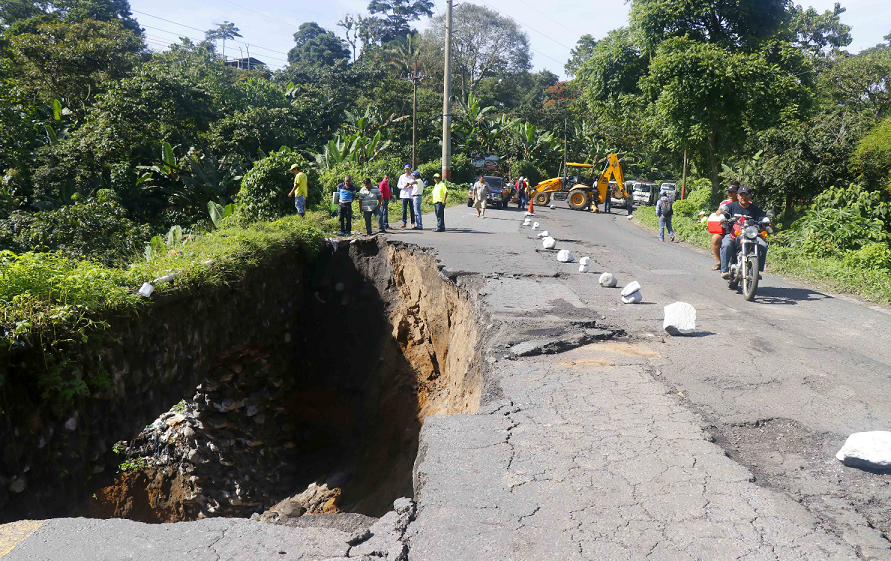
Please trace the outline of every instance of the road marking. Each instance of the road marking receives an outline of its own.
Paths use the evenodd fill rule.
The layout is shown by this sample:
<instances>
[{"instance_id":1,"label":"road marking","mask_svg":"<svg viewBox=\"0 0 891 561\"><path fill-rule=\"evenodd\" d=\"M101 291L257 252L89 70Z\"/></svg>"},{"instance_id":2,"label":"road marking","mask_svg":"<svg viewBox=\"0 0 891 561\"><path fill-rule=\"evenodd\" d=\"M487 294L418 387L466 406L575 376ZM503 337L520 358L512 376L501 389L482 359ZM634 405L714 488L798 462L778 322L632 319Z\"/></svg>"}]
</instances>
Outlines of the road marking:
<instances>
[{"instance_id":1,"label":"road marking","mask_svg":"<svg viewBox=\"0 0 891 561\"><path fill-rule=\"evenodd\" d=\"M43 525L44 521L40 521L24 520L0 525L0 558L14 550L16 546L25 540Z\"/></svg>"}]
</instances>

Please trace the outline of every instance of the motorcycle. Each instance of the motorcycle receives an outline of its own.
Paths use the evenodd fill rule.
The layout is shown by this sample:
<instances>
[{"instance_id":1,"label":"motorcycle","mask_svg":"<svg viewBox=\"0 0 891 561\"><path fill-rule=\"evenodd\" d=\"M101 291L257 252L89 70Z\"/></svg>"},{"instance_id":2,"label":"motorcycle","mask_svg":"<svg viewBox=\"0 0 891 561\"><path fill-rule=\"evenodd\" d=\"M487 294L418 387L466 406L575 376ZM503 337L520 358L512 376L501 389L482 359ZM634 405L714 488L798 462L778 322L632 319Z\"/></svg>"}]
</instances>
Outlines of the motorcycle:
<instances>
[{"instance_id":1,"label":"motorcycle","mask_svg":"<svg viewBox=\"0 0 891 561\"><path fill-rule=\"evenodd\" d=\"M739 245L734 263L730 264L730 278L727 286L732 290L736 290L742 283L742 290L745 300L750 301L755 297L760 279L759 266L762 248L757 241L760 236L766 242L767 235L773 233L771 226L772 211L760 220L744 215L734 215L731 219L739 225L739 234L737 238ZM730 221L725 214L724 222L726 223Z\"/></svg>"}]
</instances>

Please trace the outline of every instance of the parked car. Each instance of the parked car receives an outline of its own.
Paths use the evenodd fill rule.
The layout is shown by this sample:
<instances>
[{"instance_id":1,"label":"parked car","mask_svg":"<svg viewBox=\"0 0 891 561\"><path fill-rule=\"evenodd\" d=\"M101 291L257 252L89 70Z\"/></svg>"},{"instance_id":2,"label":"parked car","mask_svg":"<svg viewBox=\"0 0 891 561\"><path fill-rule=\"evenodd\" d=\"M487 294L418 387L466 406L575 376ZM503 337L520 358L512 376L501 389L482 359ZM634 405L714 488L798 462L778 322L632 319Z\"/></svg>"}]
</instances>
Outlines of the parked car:
<instances>
[{"instance_id":1,"label":"parked car","mask_svg":"<svg viewBox=\"0 0 891 561\"><path fill-rule=\"evenodd\" d=\"M677 188L676 183L670 182L665 182L661 184L659 194L667 194L671 200L675 200L677 193Z\"/></svg>"},{"instance_id":2,"label":"parked car","mask_svg":"<svg viewBox=\"0 0 891 561\"><path fill-rule=\"evenodd\" d=\"M487 200L487 206L499 206L502 208L506 208L510 199L511 193L511 186L505 185L501 177L491 176L483 176L488 187L489 192ZM473 184L468 191L468 200L467 207L473 206Z\"/></svg>"},{"instance_id":3,"label":"parked car","mask_svg":"<svg viewBox=\"0 0 891 561\"><path fill-rule=\"evenodd\" d=\"M657 199L658 186L654 183L638 181L632 184L632 194L634 202L639 205L654 205Z\"/></svg>"}]
</instances>

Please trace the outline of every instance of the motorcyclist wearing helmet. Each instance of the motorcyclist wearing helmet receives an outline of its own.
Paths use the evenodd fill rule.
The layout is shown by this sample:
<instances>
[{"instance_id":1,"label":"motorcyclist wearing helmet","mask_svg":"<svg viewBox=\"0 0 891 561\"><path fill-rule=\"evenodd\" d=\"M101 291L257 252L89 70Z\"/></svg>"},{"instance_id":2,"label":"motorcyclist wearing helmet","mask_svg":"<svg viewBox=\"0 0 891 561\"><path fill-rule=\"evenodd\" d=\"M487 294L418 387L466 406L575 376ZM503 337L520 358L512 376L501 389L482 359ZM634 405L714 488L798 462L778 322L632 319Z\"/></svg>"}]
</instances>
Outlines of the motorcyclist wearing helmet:
<instances>
[{"instance_id":1,"label":"motorcyclist wearing helmet","mask_svg":"<svg viewBox=\"0 0 891 561\"><path fill-rule=\"evenodd\" d=\"M720 249L722 241L727 232L726 227L723 233L713 234L712 239L712 245L713 253L716 259L716 264L713 268L713 270L721 270L721 264ZM727 199L721 202L718 213L720 215L720 208L738 200L737 192L739 187L739 181L734 181L727 187Z\"/></svg>"},{"instance_id":2,"label":"motorcyclist wearing helmet","mask_svg":"<svg viewBox=\"0 0 891 561\"><path fill-rule=\"evenodd\" d=\"M759 221L767 215L761 208L751 202L751 188L745 185L738 188L738 201L722 206L721 210L727 220L731 221L732 217L738 215L751 217ZM731 275L729 271L731 264L739 248L740 243L738 238L742 233L739 221L733 221L728 224L728 233L724 235L720 250L722 278L729 279ZM759 271L764 271L767 249L767 243L759 236L755 242L760 246L759 257Z\"/></svg>"}]
</instances>

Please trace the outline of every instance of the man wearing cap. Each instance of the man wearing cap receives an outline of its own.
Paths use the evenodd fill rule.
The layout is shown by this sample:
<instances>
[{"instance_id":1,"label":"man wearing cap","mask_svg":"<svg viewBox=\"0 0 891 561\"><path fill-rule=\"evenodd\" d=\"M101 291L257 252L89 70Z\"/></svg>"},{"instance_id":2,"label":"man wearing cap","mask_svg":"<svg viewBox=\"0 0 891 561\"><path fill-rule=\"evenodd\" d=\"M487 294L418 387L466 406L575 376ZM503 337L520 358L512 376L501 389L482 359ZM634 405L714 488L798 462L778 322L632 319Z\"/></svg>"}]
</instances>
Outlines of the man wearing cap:
<instances>
[{"instance_id":1,"label":"man wearing cap","mask_svg":"<svg viewBox=\"0 0 891 561\"><path fill-rule=\"evenodd\" d=\"M437 222L436 232L441 232L445 231L444 220L444 213L445 203L447 196L447 189L445 183L441 181L441 175L437 173L433 175L435 184L433 188L431 196L427 199L431 199L434 205L434 210Z\"/></svg>"},{"instance_id":2,"label":"man wearing cap","mask_svg":"<svg viewBox=\"0 0 891 561\"><path fill-rule=\"evenodd\" d=\"M288 196L295 198L295 207L298 213L301 217L305 217L305 203L308 192L307 176L300 170L299 164L295 164L290 167L291 173L295 175L294 181L294 185Z\"/></svg>"},{"instance_id":3,"label":"man wearing cap","mask_svg":"<svg viewBox=\"0 0 891 561\"><path fill-rule=\"evenodd\" d=\"M422 230L422 221L421 210L422 198L425 185L423 181L420 178L420 171L414 171L413 176L415 181L412 186L411 197L412 205L414 213L415 226L411 229Z\"/></svg>"},{"instance_id":4,"label":"man wearing cap","mask_svg":"<svg viewBox=\"0 0 891 561\"><path fill-rule=\"evenodd\" d=\"M400 176L397 183L397 187L400 191L400 198L402 202L402 228L405 228L407 223L407 214L411 214L411 222L414 227L415 221L414 209L411 203L412 199L412 188L415 182L415 178L412 174L410 165L404 165L405 173Z\"/></svg>"},{"instance_id":5,"label":"man wearing cap","mask_svg":"<svg viewBox=\"0 0 891 561\"><path fill-rule=\"evenodd\" d=\"M738 216L747 216L759 221L766 216L766 213L751 201L750 187L743 185L738 188L738 200L722 207L724 215L729 217ZM723 237L720 254L722 278L729 279L730 275L729 269L739 247L738 237L742 234L738 221L729 225L729 232ZM766 262L767 244L759 235L755 242L760 246L759 257L759 271L763 271Z\"/></svg>"},{"instance_id":6,"label":"man wearing cap","mask_svg":"<svg viewBox=\"0 0 891 561\"><path fill-rule=\"evenodd\" d=\"M721 263L720 250L723 239L727 232L726 226L722 234L714 234L712 238L712 245L713 253L716 259L716 264L713 268L713 270L721 270ZM739 185L739 181L733 181L727 189L727 196L728 198L720 203L718 213L720 213L720 208L738 200L737 192Z\"/></svg>"},{"instance_id":7,"label":"man wearing cap","mask_svg":"<svg viewBox=\"0 0 891 561\"><path fill-rule=\"evenodd\" d=\"M350 175L346 175L343 182L338 185L339 199L339 206L338 210L340 226L340 230L339 235L351 235L352 209L353 200L356 193L356 188L352 183L352 179Z\"/></svg>"}]
</instances>

